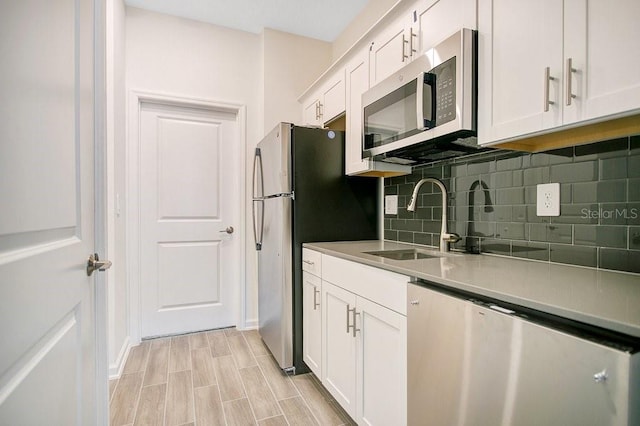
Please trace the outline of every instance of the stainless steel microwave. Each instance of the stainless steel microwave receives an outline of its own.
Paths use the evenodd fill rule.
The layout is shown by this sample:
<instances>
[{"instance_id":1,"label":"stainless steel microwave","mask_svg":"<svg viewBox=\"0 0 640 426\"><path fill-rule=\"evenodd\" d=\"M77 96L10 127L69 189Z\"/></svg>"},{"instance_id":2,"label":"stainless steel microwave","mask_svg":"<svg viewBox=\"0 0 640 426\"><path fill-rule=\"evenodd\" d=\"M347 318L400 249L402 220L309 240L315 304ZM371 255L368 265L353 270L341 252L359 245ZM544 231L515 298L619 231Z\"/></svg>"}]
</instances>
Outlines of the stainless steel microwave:
<instances>
[{"instance_id":1,"label":"stainless steel microwave","mask_svg":"<svg viewBox=\"0 0 640 426\"><path fill-rule=\"evenodd\" d=\"M475 30L462 29L427 51L397 72L364 93L362 97L363 104L363 158L372 157L379 160L403 164L424 163L479 151L476 137L477 83L477 38Z\"/></svg>"}]
</instances>

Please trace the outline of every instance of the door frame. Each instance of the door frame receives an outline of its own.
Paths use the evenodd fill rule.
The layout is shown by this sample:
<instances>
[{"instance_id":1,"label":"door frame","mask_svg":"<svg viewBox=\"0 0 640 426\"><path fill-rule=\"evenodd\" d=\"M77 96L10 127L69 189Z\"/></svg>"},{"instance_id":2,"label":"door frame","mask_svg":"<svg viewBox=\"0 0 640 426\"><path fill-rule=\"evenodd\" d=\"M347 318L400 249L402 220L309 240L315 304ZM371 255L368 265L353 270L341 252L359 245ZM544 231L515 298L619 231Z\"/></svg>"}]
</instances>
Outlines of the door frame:
<instances>
[{"instance_id":1,"label":"door frame","mask_svg":"<svg viewBox=\"0 0 640 426\"><path fill-rule=\"evenodd\" d=\"M135 90L129 90L127 113L127 133L126 190L127 200L126 239L127 261L126 272L128 293L129 335L129 345L136 345L141 342L141 278L140 259L141 235L140 212L141 135L140 122L143 103L152 103L161 105L235 114L238 133L238 160L237 169L240 173L240 187L244 189L246 185L245 153L246 149L246 105L240 104ZM240 222L237 227L237 233L240 243L238 264L240 281L238 290L234 292L232 303L235 313L235 321L238 328L245 328L245 304L240 302L246 299L246 273L245 269L246 241L245 225L246 205L244 191L239 198L238 210Z\"/></svg>"}]
</instances>

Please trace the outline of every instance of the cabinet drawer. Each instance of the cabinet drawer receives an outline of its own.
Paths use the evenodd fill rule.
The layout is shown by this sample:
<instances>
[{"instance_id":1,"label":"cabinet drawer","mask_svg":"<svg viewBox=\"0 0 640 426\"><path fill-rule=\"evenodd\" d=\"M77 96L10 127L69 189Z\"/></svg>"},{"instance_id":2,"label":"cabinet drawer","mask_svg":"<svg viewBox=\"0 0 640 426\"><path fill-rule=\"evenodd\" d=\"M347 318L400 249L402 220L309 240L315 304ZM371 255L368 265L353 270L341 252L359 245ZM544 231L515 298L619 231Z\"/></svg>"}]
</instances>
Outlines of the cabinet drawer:
<instances>
[{"instance_id":1,"label":"cabinet drawer","mask_svg":"<svg viewBox=\"0 0 640 426\"><path fill-rule=\"evenodd\" d=\"M302 257L302 270L317 276L321 276L321 265L322 257L321 253L309 249L303 248Z\"/></svg>"},{"instance_id":2,"label":"cabinet drawer","mask_svg":"<svg viewBox=\"0 0 640 426\"><path fill-rule=\"evenodd\" d=\"M327 255L322 255L322 279L333 284L402 314L406 316L406 298L407 284L411 278L392 272L346 260Z\"/></svg>"}]
</instances>

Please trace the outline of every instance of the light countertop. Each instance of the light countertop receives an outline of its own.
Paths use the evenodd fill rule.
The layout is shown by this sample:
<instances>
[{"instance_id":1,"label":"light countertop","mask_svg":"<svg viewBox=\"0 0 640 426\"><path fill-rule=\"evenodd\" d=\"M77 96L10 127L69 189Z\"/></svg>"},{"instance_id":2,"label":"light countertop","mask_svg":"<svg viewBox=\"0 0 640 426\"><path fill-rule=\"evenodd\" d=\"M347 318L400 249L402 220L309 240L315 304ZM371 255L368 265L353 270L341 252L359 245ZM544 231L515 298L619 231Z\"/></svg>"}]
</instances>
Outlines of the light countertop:
<instances>
[{"instance_id":1,"label":"light countertop","mask_svg":"<svg viewBox=\"0 0 640 426\"><path fill-rule=\"evenodd\" d=\"M445 253L426 247L387 241L356 241L352 242L336 242L308 243L303 246L330 255L414 277L556 315L634 336L640 338L640 275L589 268L482 254L478 255L455 252ZM433 254L442 257L412 260L394 260L365 253L371 251L405 249L433 250Z\"/></svg>"}]
</instances>

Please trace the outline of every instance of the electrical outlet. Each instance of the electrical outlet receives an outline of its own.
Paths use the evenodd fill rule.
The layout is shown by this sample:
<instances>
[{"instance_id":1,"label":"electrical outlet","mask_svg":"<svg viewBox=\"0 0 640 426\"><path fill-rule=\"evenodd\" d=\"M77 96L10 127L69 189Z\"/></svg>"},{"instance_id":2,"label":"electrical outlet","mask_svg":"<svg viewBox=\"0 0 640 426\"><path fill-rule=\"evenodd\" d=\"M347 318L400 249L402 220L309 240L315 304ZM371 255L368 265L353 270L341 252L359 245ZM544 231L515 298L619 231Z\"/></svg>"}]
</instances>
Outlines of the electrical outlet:
<instances>
[{"instance_id":1,"label":"electrical outlet","mask_svg":"<svg viewBox=\"0 0 640 426\"><path fill-rule=\"evenodd\" d=\"M551 183L549 184L541 184L537 185L537 199L536 210L537 216L560 216L560 183Z\"/></svg>"},{"instance_id":2,"label":"electrical outlet","mask_svg":"<svg viewBox=\"0 0 640 426\"><path fill-rule=\"evenodd\" d=\"M398 214L398 196L396 195L387 195L389 196L385 196L385 214Z\"/></svg>"}]
</instances>

